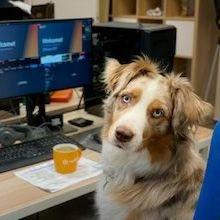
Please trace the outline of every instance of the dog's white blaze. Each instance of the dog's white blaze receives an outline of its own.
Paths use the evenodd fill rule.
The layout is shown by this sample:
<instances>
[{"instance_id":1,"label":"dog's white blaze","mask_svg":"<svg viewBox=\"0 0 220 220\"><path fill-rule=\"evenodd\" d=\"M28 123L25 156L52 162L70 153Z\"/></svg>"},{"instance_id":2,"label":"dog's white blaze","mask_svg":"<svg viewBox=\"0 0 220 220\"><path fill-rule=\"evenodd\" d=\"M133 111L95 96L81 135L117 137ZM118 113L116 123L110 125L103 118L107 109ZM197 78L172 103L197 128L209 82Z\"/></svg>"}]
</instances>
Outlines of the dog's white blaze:
<instances>
[{"instance_id":1,"label":"dog's white blaze","mask_svg":"<svg viewBox=\"0 0 220 220\"><path fill-rule=\"evenodd\" d=\"M107 140L103 140L103 145L102 160L103 168L107 171L111 173L111 171L118 172L118 176L123 177L123 182L128 182L131 180L125 176L134 176L130 174L142 175L152 169L150 161L150 157L149 153L147 149L145 149L145 152L134 152L135 148L139 147L143 140L143 132L146 126L148 126L147 113L147 109L150 103L157 98L160 94L159 85L158 80L152 80L144 78L139 78L128 85L127 89L131 90L134 88L138 88L142 90L142 94L140 100L116 121L112 124L109 133ZM118 126L126 126L133 131L134 135L133 139L129 143L123 144L125 149L121 149L115 146L115 131ZM121 181L120 177L117 181L119 183Z\"/></svg>"},{"instance_id":2,"label":"dog's white blaze","mask_svg":"<svg viewBox=\"0 0 220 220\"><path fill-rule=\"evenodd\" d=\"M141 89L142 93L141 97L138 103L137 103L126 112L111 126L109 134L109 138L111 142L114 142L115 136L115 131L117 127L121 126L125 126L129 128L134 133L134 137L133 138L130 142L126 144L126 148L130 149L130 148L134 149L134 147L139 147L143 140L143 133L144 129L148 126L147 113L147 109L149 105L153 100L157 99L160 94L160 92L158 80L154 80L143 78L139 78L128 85L127 89L137 88Z\"/></svg>"}]
</instances>

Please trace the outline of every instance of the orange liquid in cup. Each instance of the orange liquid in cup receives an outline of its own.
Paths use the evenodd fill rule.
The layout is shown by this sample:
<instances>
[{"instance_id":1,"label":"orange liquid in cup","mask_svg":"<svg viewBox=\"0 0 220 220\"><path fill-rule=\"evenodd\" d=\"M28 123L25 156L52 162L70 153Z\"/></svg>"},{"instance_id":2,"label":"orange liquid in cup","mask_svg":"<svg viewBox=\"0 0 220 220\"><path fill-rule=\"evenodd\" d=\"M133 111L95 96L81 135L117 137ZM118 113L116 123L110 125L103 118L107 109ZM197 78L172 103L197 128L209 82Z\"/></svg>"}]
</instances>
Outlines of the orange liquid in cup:
<instances>
[{"instance_id":1,"label":"orange liquid in cup","mask_svg":"<svg viewBox=\"0 0 220 220\"><path fill-rule=\"evenodd\" d=\"M65 174L71 173L75 171L76 171L77 167L78 160L80 159L81 155L81 151L76 145L70 144L60 144L53 147L53 156L55 169L58 173Z\"/></svg>"}]
</instances>

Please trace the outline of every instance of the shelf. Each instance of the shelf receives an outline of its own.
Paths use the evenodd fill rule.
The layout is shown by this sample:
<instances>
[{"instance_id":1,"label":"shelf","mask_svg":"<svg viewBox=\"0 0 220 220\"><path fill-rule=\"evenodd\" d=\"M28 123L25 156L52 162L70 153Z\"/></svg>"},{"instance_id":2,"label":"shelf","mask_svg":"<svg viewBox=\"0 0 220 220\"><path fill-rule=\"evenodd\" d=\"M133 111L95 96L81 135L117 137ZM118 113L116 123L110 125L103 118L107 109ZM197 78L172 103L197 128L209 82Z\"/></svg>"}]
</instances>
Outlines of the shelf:
<instances>
[{"instance_id":1,"label":"shelf","mask_svg":"<svg viewBox=\"0 0 220 220\"><path fill-rule=\"evenodd\" d=\"M158 7L163 10L162 0L138 0L137 12L138 16L148 16L147 14L147 10L152 9L156 9L154 8Z\"/></svg>"},{"instance_id":2,"label":"shelf","mask_svg":"<svg viewBox=\"0 0 220 220\"><path fill-rule=\"evenodd\" d=\"M143 19L148 20L170 20L185 21L195 21L195 17L184 17L180 16L176 17L168 17L160 16L156 17L155 15L155 17L151 16L142 16L138 15L140 16L132 15L126 15L114 16L111 14L110 13L109 17L114 17L129 18Z\"/></svg>"},{"instance_id":3,"label":"shelf","mask_svg":"<svg viewBox=\"0 0 220 220\"><path fill-rule=\"evenodd\" d=\"M169 17L187 17L194 17L195 11L195 2L196 0L181 1L179 0L167 0L166 3L166 16ZM180 2L185 2L185 4L183 3Z\"/></svg>"},{"instance_id":4,"label":"shelf","mask_svg":"<svg viewBox=\"0 0 220 220\"><path fill-rule=\"evenodd\" d=\"M133 23L137 23L138 21L138 17L135 15L124 15L122 16L113 16L112 19L113 21L120 22L128 22L129 24L129 22Z\"/></svg>"},{"instance_id":5,"label":"shelf","mask_svg":"<svg viewBox=\"0 0 220 220\"><path fill-rule=\"evenodd\" d=\"M215 48L212 42L217 42L219 32L216 26L215 22L209 22L215 20L216 14L213 7L213 1L191 0L184 1L182 0L110 0L112 3L113 12L109 11L112 16L108 17L112 20L116 20L130 22L165 24L172 25L177 28L176 47L176 54L178 54L175 58L174 68L176 72L182 72L189 77L194 88L198 95L202 95L204 92L204 86L209 76L212 63L212 57L214 56ZM157 8L155 7L160 7L163 13L158 17L153 17L146 14L147 10ZM208 51L209 57L204 56ZM183 5L185 1L186 5Z\"/></svg>"},{"instance_id":6,"label":"shelf","mask_svg":"<svg viewBox=\"0 0 220 220\"><path fill-rule=\"evenodd\" d=\"M187 59L178 57L175 57L174 62L174 71L176 74L181 73L183 77L184 76L190 78L191 69L191 65L192 61L191 59Z\"/></svg>"},{"instance_id":7,"label":"shelf","mask_svg":"<svg viewBox=\"0 0 220 220\"><path fill-rule=\"evenodd\" d=\"M156 20L162 20L165 18L162 16L157 16L159 17L155 16L138 16L139 19L143 19Z\"/></svg>"},{"instance_id":8,"label":"shelf","mask_svg":"<svg viewBox=\"0 0 220 220\"><path fill-rule=\"evenodd\" d=\"M195 21L195 17L192 17L188 16L190 17L184 16L166 16L165 19L168 20L172 20L187 21Z\"/></svg>"},{"instance_id":9,"label":"shelf","mask_svg":"<svg viewBox=\"0 0 220 220\"><path fill-rule=\"evenodd\" d=\"M180 17L182 16L176 17L168 17L160 16L156 17L155 15L155 17L151 16L142 16L130 15L126 15L114 16L111 14L110 13L109 17L115 17L130 18L136 18L140 19L153 20L170 20L185 21L195 21L195 17Z\"/></svg>"},{"instance_id":10,"label":"shelf","mask_svg":"<svg viewBox=\"0 0 220 220\"><path fill-rule=\"evenodd\" d=\"M120 18L133 18L137 19L138 17L136 15L132 15L126 14L125 15L121 15L113 16L111 17L117 18L115 17Z\"/></svg>"},{"instance_id":11,"label":"shelf","mask_svg":"<svg viewBox=\"0 0 220 220\"><path fill-rule=\"evenodd\" d=\"M193 57L192 56L188 56L182 55L184 56L180 55L175 55L175 58L180 59L193 59Z\"/></svg>"},{"instance_id":12,"label":"shelf","mask_svg":"<svg viewBox=\"0 0 220 220\"><path fill-rule=\"evenodd\" d=\"M137 4L136 0L113 0L113 15L116 17L127 16L125 17L132 16L136 16L137 12L136 14L136 4Z\"/></svg>"}]
</instances>

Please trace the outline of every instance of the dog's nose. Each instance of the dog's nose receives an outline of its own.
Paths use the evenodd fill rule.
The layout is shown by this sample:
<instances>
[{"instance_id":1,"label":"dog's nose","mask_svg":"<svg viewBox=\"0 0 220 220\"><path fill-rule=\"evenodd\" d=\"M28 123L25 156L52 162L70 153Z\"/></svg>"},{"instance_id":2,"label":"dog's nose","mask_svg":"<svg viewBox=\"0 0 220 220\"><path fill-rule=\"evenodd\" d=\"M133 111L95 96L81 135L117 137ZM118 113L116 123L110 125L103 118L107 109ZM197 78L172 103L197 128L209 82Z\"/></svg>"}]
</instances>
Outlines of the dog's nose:
<instances>
[{"instance_id":1,"label":"dog's nose","mask_svg":"<svg viewBox=\"0 0 220 220\"><path fill-rule=\"evenodd\" d=\"M128 142L132 139L134 135L132 131L128 128L121 126L120 126L116 128L116 132L115 133L116 139L120 142Z\"/></svg>"}]
</instances>

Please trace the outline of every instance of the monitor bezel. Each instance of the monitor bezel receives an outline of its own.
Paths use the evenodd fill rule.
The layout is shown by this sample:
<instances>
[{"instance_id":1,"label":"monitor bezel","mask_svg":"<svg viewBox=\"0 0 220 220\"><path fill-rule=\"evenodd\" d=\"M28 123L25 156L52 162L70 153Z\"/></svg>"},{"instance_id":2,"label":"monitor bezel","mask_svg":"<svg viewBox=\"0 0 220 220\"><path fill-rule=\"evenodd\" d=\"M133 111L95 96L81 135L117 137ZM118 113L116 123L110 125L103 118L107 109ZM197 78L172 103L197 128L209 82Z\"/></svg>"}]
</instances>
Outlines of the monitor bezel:
<instances>
[{"instance_id":1,"label":"monitor bezel","mask_svg":"<svg viewBox=\"0 0 220 220\"><path fill-rule=\"evenodd\" d=\"M25 97L31 95L46 94L57 91L67 89L71 89L83 87L90 85L92 82L93 77L92 64L92 41L93 23L93 18L89 18L77 18L59 19L32 19L18 20L0 21L0 26L3 25L9 25L13 24L26 23L35 24L39 22L42 23L52 22L56 22L75 21L90 21L91 27L91 40L90 38L91 46L91 57L90 72L91 72L89 80L90 83L86 83L81 85L77 87L71 87L67 86L61 87L58 89L45 91L37 92L31 92L27 94L23 94L16 96L10 96L3 98L0 97L0 100L5 100L14 98L18 98Z\"/></svg>"}]
</instances>

